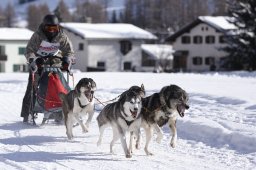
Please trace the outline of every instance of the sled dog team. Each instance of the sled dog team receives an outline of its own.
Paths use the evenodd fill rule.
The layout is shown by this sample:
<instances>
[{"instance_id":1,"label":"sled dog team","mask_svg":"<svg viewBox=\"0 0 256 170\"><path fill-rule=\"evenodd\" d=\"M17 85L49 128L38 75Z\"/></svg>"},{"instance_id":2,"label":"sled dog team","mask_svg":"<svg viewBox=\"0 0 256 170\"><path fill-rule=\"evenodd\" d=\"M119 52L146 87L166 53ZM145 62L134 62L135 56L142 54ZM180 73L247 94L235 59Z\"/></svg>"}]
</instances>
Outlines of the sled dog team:
<instances>
[{"instance_id":1,"label":"sled dog team","mask_svg":"<svg viewBox=\"0 0 256 170\"><path fill-rule=\"evenodd\" d=\"M113 147L116 141L120 139L126 158L132 158L134 136L136 138L136 142L135 146L138 150L140 143L141 135L140 128L142 127L144 130L146 138L144 150L147 155L153 155L148 149L149 143L153 135L154 129L157 133L157 142L160 142L163 137L163 133L161 127L168 124L172 132L172 137L169 145L174 148L177 142L177 138L176 121L179 116L184 117L185 110L189 109L188 100L188 94L183 89L176 85L171 85L163 87L160 91L149 96L145 97L145 91L143 83L141 86L133 86L122 93L117 101L106 105L96 118L99 128L100 135L97 144L99 146L102 140L105 128L112 127L113 133L113 138L110 144L110 152L113 153ZM91 122L94 112L94 93L96 89L96 84L92 78L82 78L76 86L74 90L72 90L67 94L61 93L59 96L62 102L62 109L64 116L64 121L66 129L66 133L69 140L74 137L72 131L74 123L78 122L81 127L83 132L88 132L90 122ZM129 148L126 141L126 132L130 132ZM88 114L88 118L84 125L83 122L82 117Z\"/></svg>"}]
</instances>

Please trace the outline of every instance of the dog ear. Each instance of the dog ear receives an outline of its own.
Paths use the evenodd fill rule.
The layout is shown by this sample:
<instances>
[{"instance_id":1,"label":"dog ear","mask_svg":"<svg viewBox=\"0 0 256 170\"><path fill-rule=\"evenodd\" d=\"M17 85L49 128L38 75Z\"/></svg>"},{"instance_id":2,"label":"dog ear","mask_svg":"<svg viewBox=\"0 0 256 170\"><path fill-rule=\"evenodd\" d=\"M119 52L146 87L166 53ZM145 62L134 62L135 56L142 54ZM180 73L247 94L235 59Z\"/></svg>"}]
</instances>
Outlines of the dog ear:
<instances>
[{"instance_id":1,"label":"dog ear","mask_svg":"<svg viewBox=\"0 0 256 170\"><path fill-rule=\"evenodd\" d=\"M80 94L80 90L82 83L84 80L84 78L80 79L80 80L75 87L75 92L78 94Z\"/></svg>"},{"instance_id":2,"label":"dog ear","mask_svg":"<svg viewBox=\"0 0 256 170\"><path fill-rule=\"evenodd\" d=\"M145 97L146 93L145 91L144 84L141 84L141 88L140 95L142 98Z\"/></svg>"},{"instance_id":3,"label":"dog ear","mask_svg":"<svg viewBox=\"0 0 256 170\"><path fill-rule=\"evenodd\" d=\"M91 90L96 91L97 88L96 85L95 81L91 78L89 78L89 82L91 83Z\"/></svg>"},{"instance_id":4,"label":"dog ear","mask_svg":"<svg viewBox=\"0 0 256 170\"><path fill-rule=\"evenodd\" d=\"M169 88L171 87L169 86L164 86L160 91L160 96L162 96L164 101L167 105L169 107L170 107L170 103L168 101L171 95L171 92Z\"/></svg>"}]
</instances>

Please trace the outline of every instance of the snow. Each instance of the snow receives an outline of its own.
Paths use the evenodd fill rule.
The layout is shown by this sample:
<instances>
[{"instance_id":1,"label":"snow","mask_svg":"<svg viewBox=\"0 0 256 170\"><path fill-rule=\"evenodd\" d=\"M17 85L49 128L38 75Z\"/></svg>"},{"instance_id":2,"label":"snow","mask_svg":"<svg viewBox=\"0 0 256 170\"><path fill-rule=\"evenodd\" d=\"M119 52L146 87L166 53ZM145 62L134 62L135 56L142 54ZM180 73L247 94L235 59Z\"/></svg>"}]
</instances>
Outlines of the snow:
<instances>
[{"instance_id":1,"label":"snow","mask_svg":"<svg viewBox=\"0 0 256 170\"><path fill-rule=\"evenodd\" d=\"M0 40L29 40L31 37L33 33L33 32L28 29L24 28L6 28L2 27L1 29L0 27Z\"/></svg>"},{"instance_id":2,"label":"snow","mask_svg":"<svg viewBox=\"0 0 256 170\"><path fill-rule=\"evenodd\" d=\"M167 59L171 59L169 60L173 59L173 53L176 51L174 51L172 46L171 45L157 44L143 44L142 43L141 48L154 59L160 59L162 58Z\"/></svg>"},{"instance_id":3,"label":"snow","mask_svg":"<svg viewBox=\"0 0 256 170\"><path fill-rule=\"evenodd\" d=\"M90 77L94 79L98 86L95 96L102 102L110 100L116 97L131 86L144 84L146 91L146 95L150 95L155 92L159 92L162 87L167 85L174 84L178 85L187 91L189 95L190 108L186 113L184 118L178 118L177 124L178 134L178 139L176 149L169 146L170 141L169 126L163 126L164 138L160 145L156 141L156 136L155 134L148 148L155 154L152 156L146 156L143 149L145 142L145 135L142 129L142 140L141 149L134 151L133 157L129 159L125 158L120 141L114 145L115 154L110 154L109 150L109 146L112 136L112 132L111 128L106 129L101 146L97 147L96 143L99 135L99 133L96 121L96 117L103 106L96 102L96 110L88 133L82 133L80 126L74 127L74 132L75 138L70 141L66 137L64 125L57 125L51 121L47 124L43 126L32 126L21 123L22 118L19 118L22 100L26 87L28 73L4 73L0 74L0 165L1 169L11 170L20 169L30 170L35 169L39 170L50 169L89 169L93 170L104 169L118 170L123 169L163 169L161 170L174 169L176 170L193 169L201 170L206 169L217 169L221 170L226 169L238 170L243 169L256 169L256 97L255 93L256 89L256 76L255 72L209 73L200 74L192 73L165 73L157 74L153 73L109 72L75 72L75 85L82 77ZM42 120L42 114L39 114L38 123ZM71 87L73 87L71 80Z\"/></svg>"},{"instance_id":4,"label":"snow","mask_svg":"<svg viewBox=\"0 0 256 170\"><path fill-rule=\"evenodd\" d=\"M229 22L230 18L231 19L230 17L218 16L199 16L199 19L202 21L214 26L215 27L219 28L223 30L232 30L237 29L235 25Z\"/></svg>"},{"instance_id":5,"label":"snow","mask_svg":"<svg viewBox=\"0 0 256 170\"><path fill-rule=\"evenodd\" d=\"M130 38L137 39L156 39L158 38L149 32L142 29L131 24L109 23L94 24L86 23L61 23L61 27L62 26L67 29L72 31L87 39L114 39L112 38L119 39L123 39L127 38L132 39Z\"/></svg>"}]
</instances>

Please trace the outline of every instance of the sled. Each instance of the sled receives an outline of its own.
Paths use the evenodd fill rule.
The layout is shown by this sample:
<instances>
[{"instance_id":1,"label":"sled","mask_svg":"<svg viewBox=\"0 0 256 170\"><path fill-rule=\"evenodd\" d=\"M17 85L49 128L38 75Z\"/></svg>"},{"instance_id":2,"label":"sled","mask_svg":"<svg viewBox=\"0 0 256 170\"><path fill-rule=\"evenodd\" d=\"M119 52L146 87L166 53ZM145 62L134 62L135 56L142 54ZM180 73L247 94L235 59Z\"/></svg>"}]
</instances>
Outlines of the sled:
<instances>
[{"instance_id":1,"label":"sled","mask_svg":"<svg viewBox=\"0 0 256 170\"><path fill-rule=\"evenodd\" d=\"M47 65L46 62L39 66L37 70L32 71L32 82L35 82L35 74L39 75L38 83L33 83L34 87L31 89L35 91L30 94L35 96L33 98L31 95L31 100L35 100L31 102L31 109L30 107L32 118L33 124L36 125L35 119L36 119L39 113L43 114L43 119L41 125L43 125L48 121L53 119L55 123L59 123L62 122L63 118L62 109L62 104L58 94L61 92L65 94L67 94L71 89L69 86L69 76L72 75L68 70L67 73L67 78L66 80L61 69L61 67L57 67L50 64L49 65L49 60L52 60L57 58L61 59L60 57L54 56L44 56L46 57L42 57L43 61L47 61Z\"/></svg>"}]
</instances>

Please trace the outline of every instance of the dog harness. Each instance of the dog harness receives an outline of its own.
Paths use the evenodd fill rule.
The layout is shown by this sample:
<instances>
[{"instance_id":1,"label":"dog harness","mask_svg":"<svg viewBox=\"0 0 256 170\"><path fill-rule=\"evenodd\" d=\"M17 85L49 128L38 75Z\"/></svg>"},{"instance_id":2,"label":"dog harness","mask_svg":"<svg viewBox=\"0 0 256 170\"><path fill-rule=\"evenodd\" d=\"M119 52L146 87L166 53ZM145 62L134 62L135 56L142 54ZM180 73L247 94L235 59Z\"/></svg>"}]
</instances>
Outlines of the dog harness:
<instances>
[{"instance_id":1,"label":"dog harness","mask_svg":"<svg viewBox=\"0 0 256 170\"><path fill-rule=\"evenodd\" d=\"M78 99L77 97L79 105L82 109L86 107L88 105L82 105L80 99L79 101L79 97Z\"/></svg>"}]
</instances>

